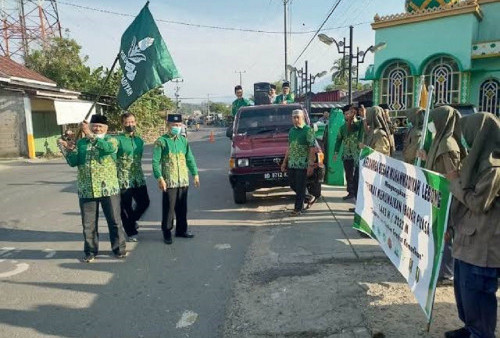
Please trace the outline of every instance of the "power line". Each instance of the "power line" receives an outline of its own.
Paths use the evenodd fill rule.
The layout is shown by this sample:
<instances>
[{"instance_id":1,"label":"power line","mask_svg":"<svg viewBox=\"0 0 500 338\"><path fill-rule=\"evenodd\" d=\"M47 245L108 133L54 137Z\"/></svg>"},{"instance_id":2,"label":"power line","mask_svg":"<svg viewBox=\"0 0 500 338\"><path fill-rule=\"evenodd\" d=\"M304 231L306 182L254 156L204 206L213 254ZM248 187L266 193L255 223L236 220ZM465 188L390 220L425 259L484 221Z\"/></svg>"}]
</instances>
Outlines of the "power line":
<instances>
[{"instance_id":1,"label":"power line","mask_svg":"<svg viewBox=\"0 0 500 338\"><path fill-rule=\"evenodd\" d=\"M211 25L193 24L193 23L177 21L161 19L156 19L156 21L163 23L180 25L198 28L205 28L217 30L233 31L254 33L269 34L283 34L283 31L273 31L254 29L249 29L237 27L228 27ZM82 9L94 11L106 14L109 14L126 17L135 17L136 15L126 13L122 13L108 10L75 4L62 1L59 1L56 3ZM300 35L314 33L318 31L312 31L288 32L289 34ZM326 28L319 31L327 31L339 29L349 27L350 25L345 25L345 26ZM365 22L362 22L351 25L357 26L372 23L369 21Z\"/></svg>"},{"instance_id":2,"label":"power line","mask_svg":"<svg viewBox=\"0 0 500 338\"><path fill-rule=\"evenodd\" d=\"M329 19L335 10L342 1L343 0L338 0L336 4L333 7L323 22L312 37L311 39L299 55L296 59L293 64L294 64L297 62L307 49L315 38L319 33L323 27Z\"/></svg>"}]
</instances>

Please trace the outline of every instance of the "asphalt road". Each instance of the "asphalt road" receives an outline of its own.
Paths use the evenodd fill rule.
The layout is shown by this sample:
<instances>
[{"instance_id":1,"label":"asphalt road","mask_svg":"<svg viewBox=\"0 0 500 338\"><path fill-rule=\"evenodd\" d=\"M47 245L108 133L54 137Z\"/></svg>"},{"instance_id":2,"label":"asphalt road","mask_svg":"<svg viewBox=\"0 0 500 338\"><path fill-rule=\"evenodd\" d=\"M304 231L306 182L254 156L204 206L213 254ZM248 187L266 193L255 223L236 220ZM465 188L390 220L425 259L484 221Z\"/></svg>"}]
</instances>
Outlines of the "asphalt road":
<instances>
[{"instance_id":1,"label":"asphalt road","mask_svg":"<svg viewBox=\"0 0 500 338\"><path fill-rule=\"evenodd\" d=\"M0 163L0 337L53 336L70 337L220 337L223 329L226 307L256 228L266 219L265 204L252 198L242 209L233 203L227 176L228 157L230 144L219 128L214 143L208 142L208 130L190 134L191 145L200 169L201 189L191 187L189 193L189 216L191 229L197 236L193 239L174 239L174 245L168 246L163 243L159 223L161 212L160 204L161 196L151 175L151 148L147 148L143 165L145 170L152 204L140 223L139 243L127 243L127 249L130 253L125 262L112 258L104 217L100 217L100 254L95 262L86 264L80 262L83 252L80 216L76 191L76 170L68 166L61 160L34 162Z\"/></svg>"}]
</instances>

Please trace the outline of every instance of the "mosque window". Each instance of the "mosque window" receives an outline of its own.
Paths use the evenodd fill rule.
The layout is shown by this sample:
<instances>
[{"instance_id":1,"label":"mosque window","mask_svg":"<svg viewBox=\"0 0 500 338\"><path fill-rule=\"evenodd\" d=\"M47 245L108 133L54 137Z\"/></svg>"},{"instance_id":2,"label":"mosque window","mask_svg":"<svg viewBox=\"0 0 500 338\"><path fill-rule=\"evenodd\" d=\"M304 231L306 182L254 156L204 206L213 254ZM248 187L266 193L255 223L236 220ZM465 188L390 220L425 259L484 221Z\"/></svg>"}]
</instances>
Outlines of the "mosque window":
<instances>
[{"instance_id":1,"label":"mosque window","mask_svg":"<svg viewBox=\"0 0 500 338\"><path fill-rule=\"evenodd\" d=\"M500 115L500 82L497 80L492 78L485 81L481 84L480 91L479 102L480 110L486 112L490 112L498 116Z\"/></svg>"},{"instance_id":2,"label":"mosque window","mask_svg":"<svg viewBox=\"0 0 500 338\"><path fill-rule=\"evenodd\" d=\"M460 90L461 74L456 61L449 57L439 57L430 61L425 68L426 83L427 85L432 84L435 89L434 96L435 100L435 104L445 104L460 103Z\"/></svg>"},{"instance_id":3,"label":"mosque window","mask_svg":"<svg viewBox=\"0 0 500 338\"><path fill-rule=\"evenodd\" d=\"M390 110L402 110L411 108L413 99L413 91L414 81L407 64L402 62L394 62L385 68L381 81L381 98L380 102L388 104Z\"/></svg>"}]
</instances>

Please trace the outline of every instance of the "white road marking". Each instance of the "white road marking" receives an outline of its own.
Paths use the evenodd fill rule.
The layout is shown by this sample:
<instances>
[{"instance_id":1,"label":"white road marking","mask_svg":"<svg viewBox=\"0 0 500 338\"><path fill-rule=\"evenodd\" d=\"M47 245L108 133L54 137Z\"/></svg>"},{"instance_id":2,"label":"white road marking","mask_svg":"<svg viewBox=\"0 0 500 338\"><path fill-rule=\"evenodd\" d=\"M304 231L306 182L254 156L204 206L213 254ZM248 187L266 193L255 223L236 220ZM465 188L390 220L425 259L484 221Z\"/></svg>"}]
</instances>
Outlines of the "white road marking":
<instances>
[{"instance_id":1,"label":"white road marking","mask_svg":"<svg viewBox=\"0 0 500 338\"><path fill-rule=\"evenodd\" d=\"M0 274L0 278L4 278L13 276L21 273L29 269L29 264L25 263L18 263L20 264L16 264L16 268L13 270L7 272L1 273Z\"/></svg>"},{"instance_id":2,"label":"white road marking","mask_svg":"<svg viewBox=\"0 0 500 338\"><path fill-rule=\"evenodd\" d=\"M176 327L177 328L184 328L193 325L196 321L198 317L198 314L192 311L186 310L182 315L181 319L177 322Z\"/></svg>"},{"instance_id":3,"label":"white road marking","mask_svg":"<svg viewBox=\"0 0 500 338\"><path fill-rule=\"evenodd\" d=\"M15 248L13 247L2 247L0 250L0 256L1 256L9 252L10 251L15 250Z\"/></svg>"},{"instance_id":4,"label":"white road marking","mask_svg":"<svg viewBox=\"0 0 500 338\"><path fill-rule=\"evenodd\" d=\"M215 247L216 249L221 250L231 249L231 245L226 243L222 244L216 244Z\"/></svg>"},{"instance_id":5,"label":"white road marking","mask_svg":"<svg viewBox=\"0 0 500 338\"><path fill-rule=\"evenodd\" d=\"M51 258L55 256L56 255L56 251L53 249L48 248L46 249L42 250L48 254L44 257L47 258Z\"/></svg>"}]
</instances>

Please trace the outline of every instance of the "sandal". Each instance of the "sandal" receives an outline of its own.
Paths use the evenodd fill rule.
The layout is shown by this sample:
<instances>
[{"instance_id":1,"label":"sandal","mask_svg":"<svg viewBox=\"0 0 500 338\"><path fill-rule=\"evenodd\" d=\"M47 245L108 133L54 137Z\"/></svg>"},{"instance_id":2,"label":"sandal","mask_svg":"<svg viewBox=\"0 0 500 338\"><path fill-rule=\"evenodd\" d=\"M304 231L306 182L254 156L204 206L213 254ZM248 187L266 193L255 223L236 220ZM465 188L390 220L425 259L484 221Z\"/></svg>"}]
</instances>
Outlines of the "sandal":
<instances>
[{"instance_id":1,"label":"sandal","mask_svg":"<svg viewBox=\"0 0 500 338\"><path fill-rule=\"evenodd\" d=\"M306 209L309 209L317 200L318 199L314 196L310 196L312 197L307 201Z\"/></svg>"}]
</instances>

